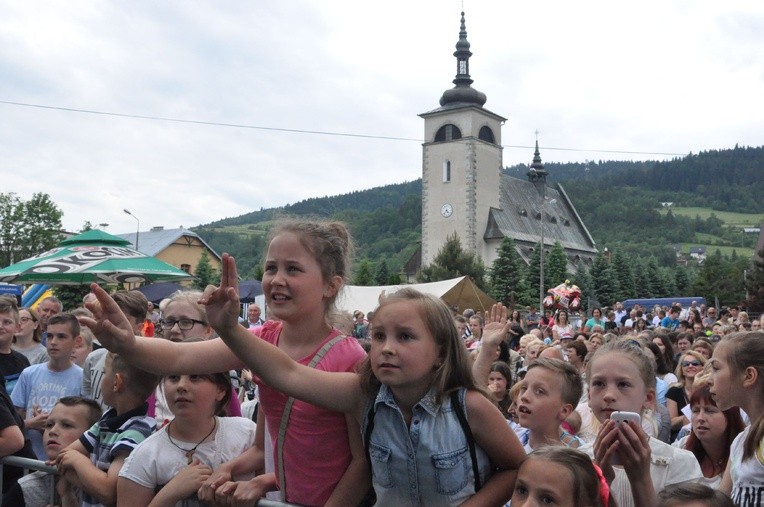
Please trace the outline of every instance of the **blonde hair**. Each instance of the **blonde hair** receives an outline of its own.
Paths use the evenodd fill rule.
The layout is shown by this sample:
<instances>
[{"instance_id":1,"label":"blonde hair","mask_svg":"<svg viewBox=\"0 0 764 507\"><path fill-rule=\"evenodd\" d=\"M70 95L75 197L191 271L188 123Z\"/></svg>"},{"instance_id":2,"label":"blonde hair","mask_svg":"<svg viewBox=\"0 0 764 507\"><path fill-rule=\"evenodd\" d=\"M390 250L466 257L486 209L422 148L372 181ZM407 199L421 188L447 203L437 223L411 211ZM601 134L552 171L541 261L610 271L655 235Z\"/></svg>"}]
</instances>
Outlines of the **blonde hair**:
<instances>
[{"instance_id":1,"label":"blonde hair","mask_svg":"<svg viewBox=\"0 0 764 507\"><path fill-rule=\"evenodd\" d=\"M581 376L575 368L569 363L563 360L546 358L538 358L528 366L528 372L535 368L544 368L559 377L560 383L560 393L562 401L575 407L578 403L583 393L583 388Z\"/></svg>"},{"instance_id":2,"label":"blonde hair","mask_svg":"<svg viewBox=\"0 0 764 507\"><path fill-rule=\"evenodd\" d=\"M701 364L701 366L705 366L707 361L705 357L697 351L688 349L680 354L677 366L675 370L675 374L677 378L677 383L674 384L674 386L684 386L685 381L685 377L682 366L682 358L688 355L693 357L697 359Z\"/></svg>"},{"instance_id":3,"label":"blonde hair","mask_svg":"<svg viewBox=\"0 0 764 507\"><path fill-rule=\"evenodd\" d=\"M475 382L471 369L471 363L464 342L458 335L450 309L443 301L431 295L422 293L412 288L404 288L383 297L373 315L373 321L381 310L392 303L403 302L416 309L424 324L440 350L441 364L435 368L432 385L440 402L451 392L463 387L481 392L488 400L492 399L485 388ZM367 393L372 394L376 392L381 384L372 371L370 359L368 357L360 363L358 372L361 379L361 384Z\"/></svg>"},{"instance_id":4,"label":"blonde hair","mask_svg":"<svg viewBox=\"0 0 764 507\"><path fill-rule=\"evenodd\" d=\"M527 348L528 344L533 341L538 339L535 335L531 334L524 334L519 340L519 347L528 349Z\"/></svg>"},{"instance_id":5,"label":"blonde hair","mask_svg":"<svg viewBox=\"0 0 764 507\"><path fill-rule=\"evenodd\" d=\"M605 343L601 346L592 354L590 354L591 358L587 363L586 370L586 375L587 381L591 383L592 379L592 366L597 360L602 358L608 354L620 354L632 361L638 369L640 377L645 386L646 390L655 390L656 384L655 370L649 356L642 346L641 343L633 338L626 338Z\"/></svg>"},{"instance_id":6,"label":"blonde hair","mask_svg":"<svg viewBox=\"0 0 764 507\"><path fill-rule=\"evenodd\" d=\"M755 397L757 392L760 403L764 397L764 380L764 331L745 331L733 333L722 339L722 351L728 363L733 374L740 374L748 368L754 368L757 372L757 388L752 389L750 394ZM754 458L758 446L764 437L764 417L760 417L756 420L751 420L751 429L744 443L743 450L743 460Z\"/></svg>"},{"instance_id":7,"label":"blonde hair","mask_svg":"<svg viewBox=\"0 0 764 507\"><path fill-rule=\"evenodd\" d=\"M338 275L342 280L342 284L334 294L326 300L325 313L327 319L336 309L336 300L340 293L342 288L350 279L350 266L354 248L351 236L343 222L299 221L292 219L282 219L270 230L268 245L276 237L285 233L295 234L301 244L313 257L320 266L323 279L326 283Z\"/></svg>"}]
</instances>

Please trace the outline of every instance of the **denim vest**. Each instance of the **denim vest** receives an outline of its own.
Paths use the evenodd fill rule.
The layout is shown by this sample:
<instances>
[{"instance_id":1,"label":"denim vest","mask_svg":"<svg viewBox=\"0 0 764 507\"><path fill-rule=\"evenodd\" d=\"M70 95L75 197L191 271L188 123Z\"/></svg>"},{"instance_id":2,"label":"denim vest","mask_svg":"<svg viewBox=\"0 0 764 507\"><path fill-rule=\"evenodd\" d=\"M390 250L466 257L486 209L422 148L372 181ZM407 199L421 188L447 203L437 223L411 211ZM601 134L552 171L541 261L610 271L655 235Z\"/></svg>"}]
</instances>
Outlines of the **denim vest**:
<instances>
[{"instance_id":1,"label":"denim vest","mask_svg":"<svg viewBox=\"0 0 764 507\"><path fill-rule=\"evenodd\" d=\"M461 504L474 494L474 477L467 439L454 411L462 408L452 406L449 398L444 399L443 404L439 404L432 389L413 407L411 425L407 427L402 413L387 386L382 385L377 396L373 401L375 410L374 425L369 444L369 452L373 477L373 483L378 505L415 506L441 506ZM490 477L491 466L487 454L477 445L476 454L482 485ZM362 429L364 435L369 421L367 409ZM459 394L460 401L464 405L466 389L462 389Z\"/></svg>"}]
</instances>

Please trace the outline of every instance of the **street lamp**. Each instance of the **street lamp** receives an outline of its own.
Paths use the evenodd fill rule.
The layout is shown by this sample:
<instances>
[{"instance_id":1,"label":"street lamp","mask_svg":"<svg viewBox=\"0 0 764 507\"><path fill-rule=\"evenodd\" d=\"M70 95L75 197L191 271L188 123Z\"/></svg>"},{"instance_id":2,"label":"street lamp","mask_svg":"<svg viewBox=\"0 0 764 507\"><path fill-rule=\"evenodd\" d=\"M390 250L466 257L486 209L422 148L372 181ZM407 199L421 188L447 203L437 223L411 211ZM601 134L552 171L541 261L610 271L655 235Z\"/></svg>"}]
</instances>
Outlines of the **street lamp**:
<instances>
[{"instance_id":1,"label":"street lamp","mask_svg":"<svg viewBox=\"0 0 764 507\"><path fill-rule=\"evenodd\" d=\"M139 250L139 240L140 224L140 220L132 213L127 209L123 209L124 213L125 213L136 219L137 223L136 239L135 244L135 250Z\"/></svg>"},{"instance_id":2,"label":"street lamp","mask_svg":"<svg viewBox=\"0 0 764 507\"><path fill-rule=\"evenodd\" d=\"M538 144L538 140L536 140L534 156L532 163L527 174L530 182L534 184L539 191L541 199L540 222L540 269L539 292L539 308L543 310L544 288L544 252L545 208L546 181L547 173L541 160Z\"/></svg>"}]
</instances>

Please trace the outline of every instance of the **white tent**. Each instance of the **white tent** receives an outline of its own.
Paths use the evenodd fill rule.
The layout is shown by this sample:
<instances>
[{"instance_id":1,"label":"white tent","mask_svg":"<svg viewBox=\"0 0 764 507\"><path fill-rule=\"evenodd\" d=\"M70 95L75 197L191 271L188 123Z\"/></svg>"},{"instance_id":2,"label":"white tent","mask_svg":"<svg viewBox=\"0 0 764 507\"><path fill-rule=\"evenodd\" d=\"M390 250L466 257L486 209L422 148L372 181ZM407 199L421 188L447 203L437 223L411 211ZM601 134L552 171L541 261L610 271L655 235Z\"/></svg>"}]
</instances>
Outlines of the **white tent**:
<instances>
[{"instance_id":1,"label":"white tent","mask_svg":"<svg viewBox=\"0 0 764 507\"><path fill-rule=\"evenodd\" d=\"M477 311L486 311L496 302L477 287L469 277L464 276L458 278L436 282L405 285L377 286L346 286L337 301L338 308L343 311L347 311L351 313L356 310L360 310L366 313L375 309L378 305L381 293L390 294L404 287L409 287L440 298L450 307L455 306L460 314L465 308L471 308Z\"/></svg>"}]
</instances>

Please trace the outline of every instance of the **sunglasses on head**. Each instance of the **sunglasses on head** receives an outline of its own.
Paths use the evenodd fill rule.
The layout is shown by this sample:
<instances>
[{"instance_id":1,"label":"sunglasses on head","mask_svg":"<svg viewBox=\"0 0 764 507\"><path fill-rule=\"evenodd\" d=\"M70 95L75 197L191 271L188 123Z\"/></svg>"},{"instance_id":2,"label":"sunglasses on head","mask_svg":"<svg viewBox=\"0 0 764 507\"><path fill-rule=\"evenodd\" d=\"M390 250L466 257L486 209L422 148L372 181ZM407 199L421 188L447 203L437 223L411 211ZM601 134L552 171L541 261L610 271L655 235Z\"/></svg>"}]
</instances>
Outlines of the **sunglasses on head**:
<instances>
[{"instance_id":1,"label":"sunglasses on head","mask_svg":"<svg viewBox=\"0 0 764 507\"><path fill-rule=\"evenodd\" d=\"M700 361L694 360L696 361L684 361L681 363L682 367L686 367L685 368L690 366L699 367L702 365Z\"/></svg>"}]
</instances>

